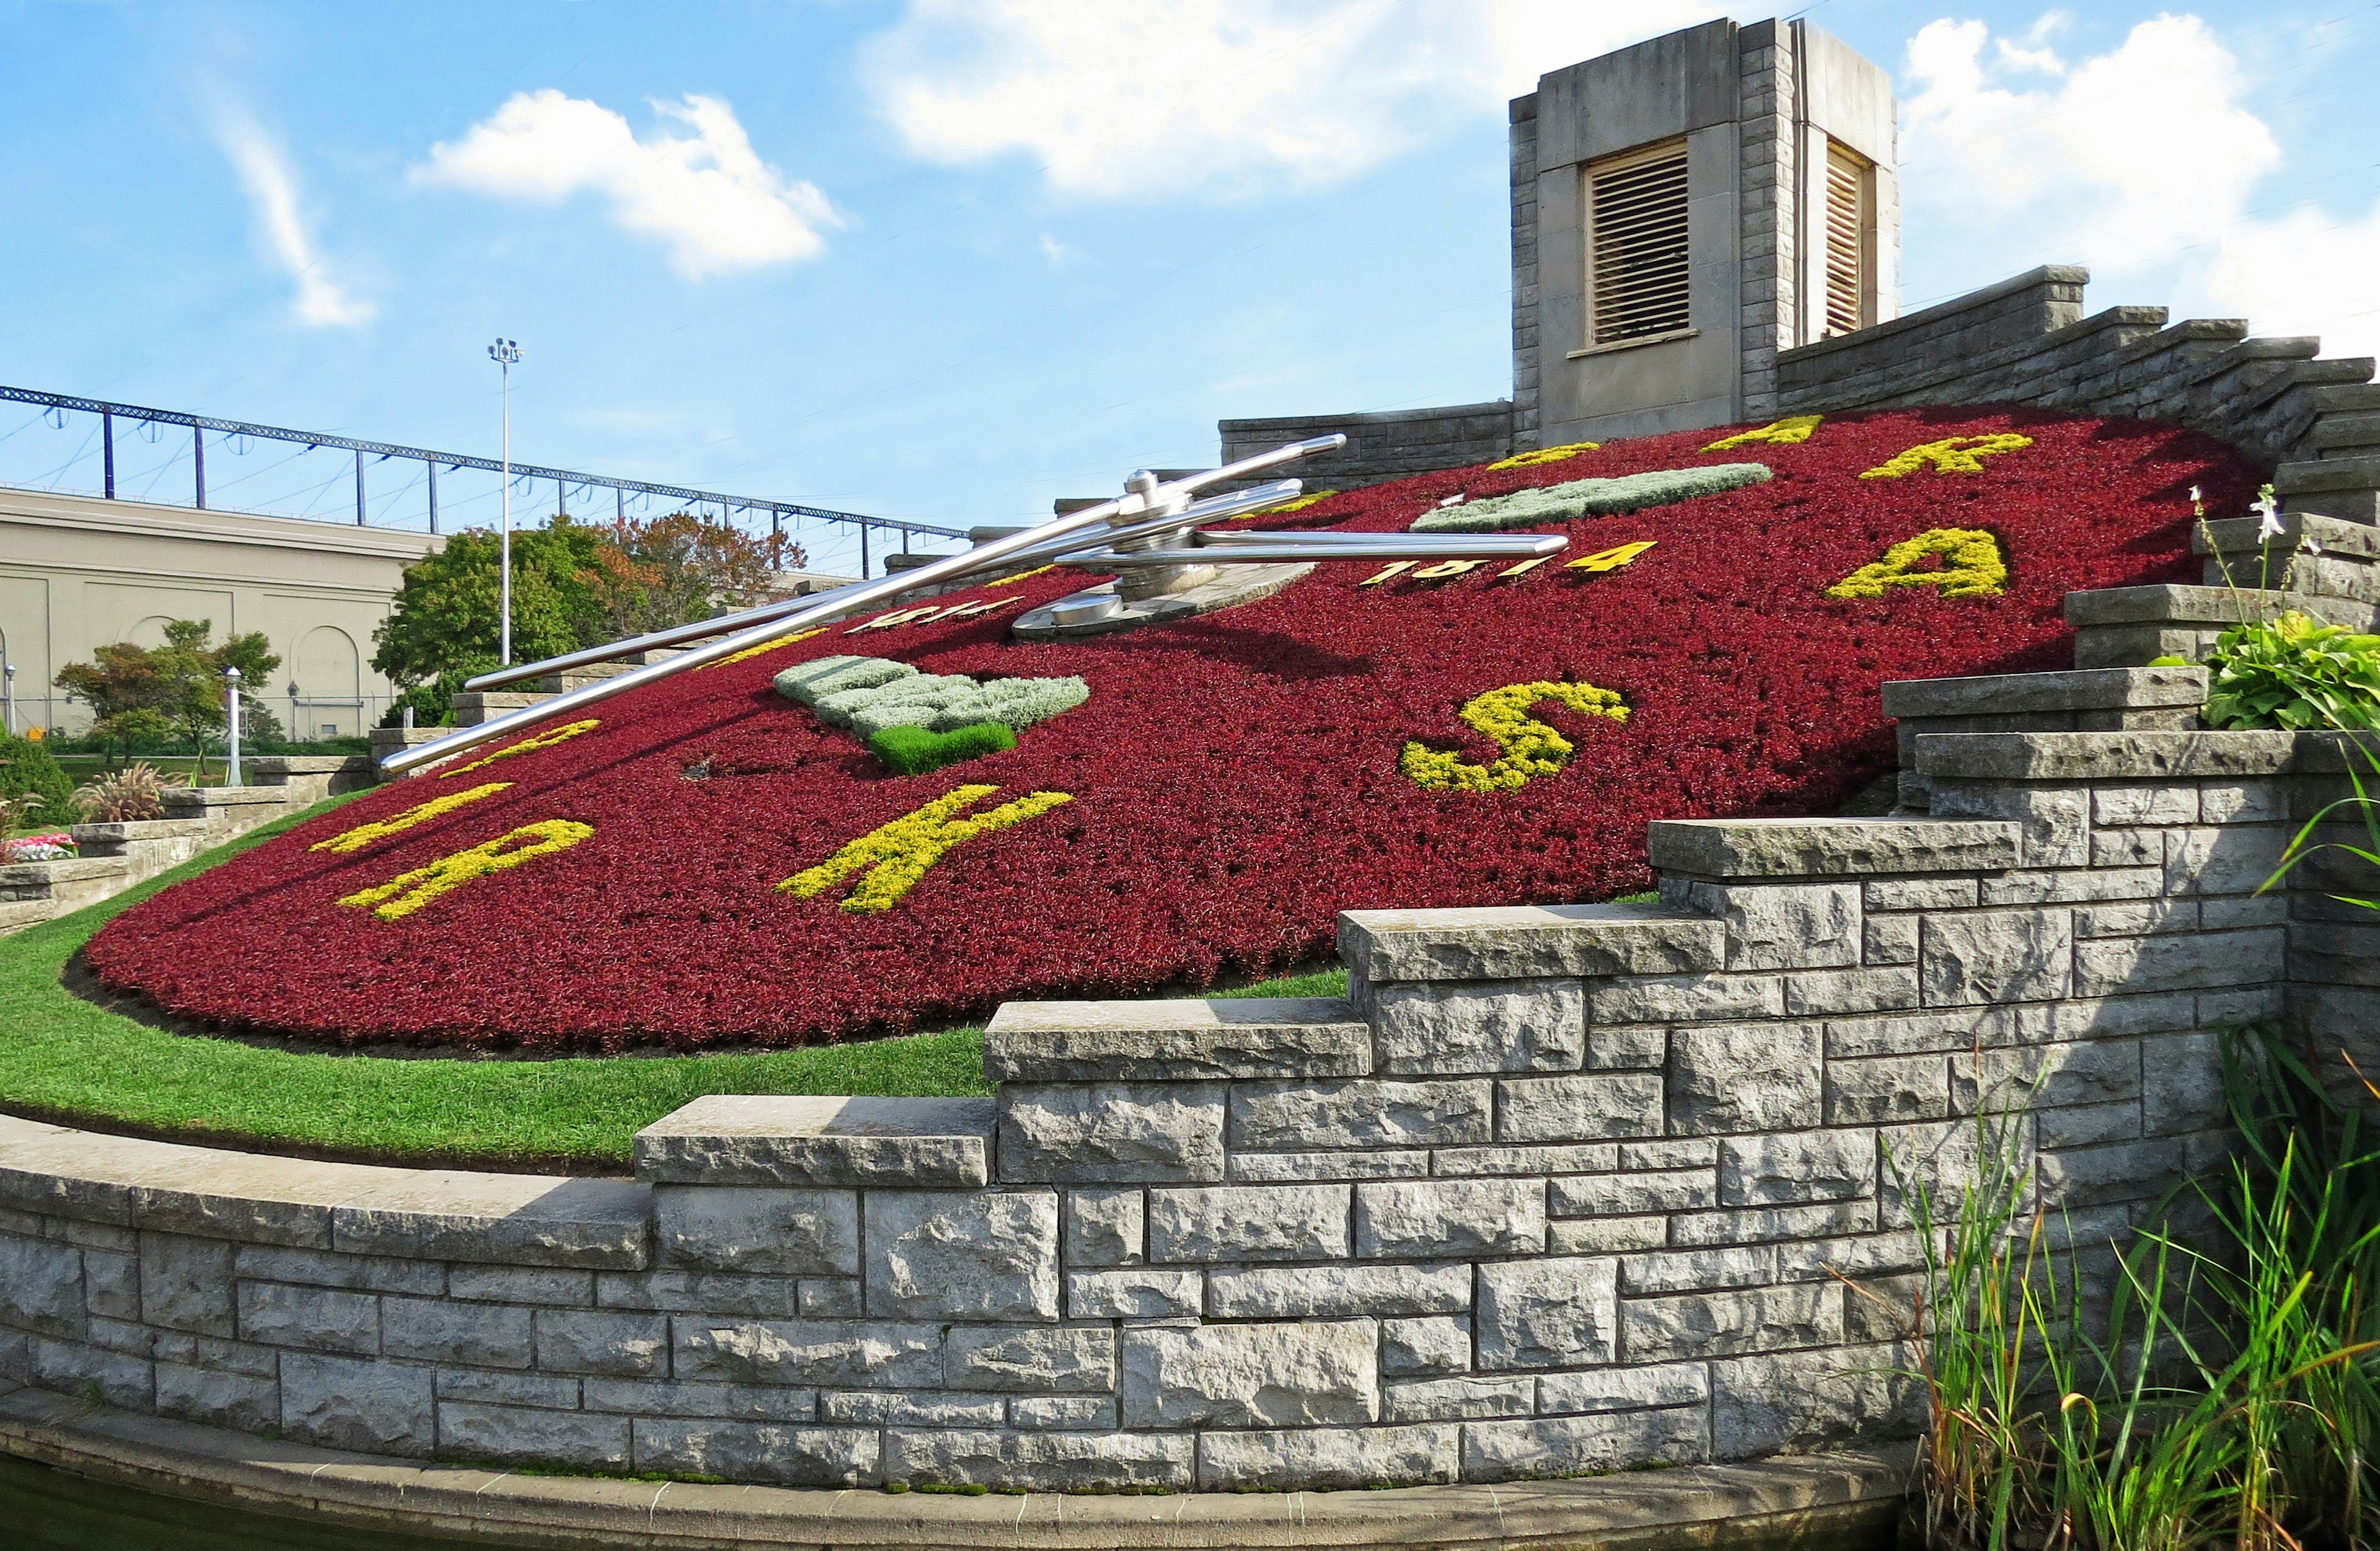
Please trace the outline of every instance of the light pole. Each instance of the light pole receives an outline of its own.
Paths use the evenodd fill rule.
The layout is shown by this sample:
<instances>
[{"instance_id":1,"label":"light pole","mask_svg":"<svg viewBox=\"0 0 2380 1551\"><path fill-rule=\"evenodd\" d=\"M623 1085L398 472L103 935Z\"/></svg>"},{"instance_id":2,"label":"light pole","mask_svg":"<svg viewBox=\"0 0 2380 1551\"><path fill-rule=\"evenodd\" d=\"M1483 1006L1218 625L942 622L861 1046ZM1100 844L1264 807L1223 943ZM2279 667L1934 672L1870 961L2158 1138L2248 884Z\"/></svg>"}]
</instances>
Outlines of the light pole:
<instances>
[{"instance_id":1,"label":"light pole","mask_svg":"<svg viewBox=\"0 0 2380 1551\"><path fill-rule=\"evenodd\" d=\"M12 739L15 735L14 681L17 671L15 664L0 661L0 683L5 683L5 733Z\"/></svg>"},{"instance_id":2,"label":"light pole","mask_svg":"<svg viewBox=\"0 0 2380 1551\"><path fill-rule=\"evenodd\" d=\"M226 786L237 788L242 784L240 748L241 731L241 672L235 666L227 666L225 671L226 686L227 747L227 764Z\"/></svg>"},{"instance_id":3,"label":"light pole","mask_svg":"<svg viewBox=\"0 0 2380 1551\"><path fill-rule=\"evenodd\" d=\"M508 383L510 366L520 361L521 354L516 341L500 337L487 348L489 357L500 364L503 430L502 522L500 543L500 655L502 666L509 666L513 661L512 641L510 550L511 544Z\"/></svg>"}]
</instances>

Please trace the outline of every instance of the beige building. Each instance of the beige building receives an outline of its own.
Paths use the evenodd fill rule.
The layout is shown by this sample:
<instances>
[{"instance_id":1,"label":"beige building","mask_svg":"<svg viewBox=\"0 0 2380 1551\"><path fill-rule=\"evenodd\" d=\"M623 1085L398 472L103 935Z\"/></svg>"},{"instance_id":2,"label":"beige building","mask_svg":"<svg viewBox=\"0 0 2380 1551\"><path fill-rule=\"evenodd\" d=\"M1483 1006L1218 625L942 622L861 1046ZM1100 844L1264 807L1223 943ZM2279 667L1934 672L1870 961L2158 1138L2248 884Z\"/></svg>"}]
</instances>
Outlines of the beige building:
<instances>
[{"instance_id":1,"label":"beige building","mask_svg":"<svg viewBox=\"0 0 2380 1551\"><path fill-rule=\"evenodd\" d=\"M79 731L91 721L87 706L68 702L54 683L58 669L117 641L159 646L170 619L212 620L217 641L232 632L262 631L283 661L271 684L257 687L258 700L298 737L360 734L383 715L395 688L370 666L373 630L390 611L405 568L443 543L431 534L0 488L0 656L13 671L15 724Z\"/></svg>"}]
</instances>

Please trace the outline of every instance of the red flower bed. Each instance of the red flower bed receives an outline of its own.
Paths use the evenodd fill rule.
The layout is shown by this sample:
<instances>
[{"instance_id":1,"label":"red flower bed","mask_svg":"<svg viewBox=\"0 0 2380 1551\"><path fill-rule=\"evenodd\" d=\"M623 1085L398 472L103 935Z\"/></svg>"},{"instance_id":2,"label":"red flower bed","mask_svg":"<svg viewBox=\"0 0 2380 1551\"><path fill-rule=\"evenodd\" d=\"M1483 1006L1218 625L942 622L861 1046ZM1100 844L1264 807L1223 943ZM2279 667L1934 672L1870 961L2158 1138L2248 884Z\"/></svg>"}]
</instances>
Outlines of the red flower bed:
<instances>
[{"instance_id":1,"label":"red flower bed","mask_svg":"<svg viewBox=\"0 0 2380 1551\"><path fill-rule=\"evenodd\" d=\"M1399 530L1442 499L1693 463L1766 462L1774 481L1672 507L1570 523L1571 551L1519 580L1494 580L1499 565L1444 580L1358 586L1378 563L1331 563L1274 598L1176 625L1063 643L1017 643L1005 628L1015 613L819 637L749 661L688 673L591 709L599 727L456 778L404 780L131 910L91 940L87 958L105 984L211 1025L346 1039L579 1049L829 1041L983 1012L1003 998L1131 992L1289 965L1328 951L1339 910L1599 899L1645 886L1645 824L1656 817L1829 812L1888 768L1893 742L1876 695L1881 680L2070 666L2060 600L2070 590L2191 579L2188 486L2201 483L2215 512L2240 511L2256 477L2228 448L2169 426L2035 413L1938 410L1830 417L1807 443L1702 452L1713 431L1645 439L1524 470L1448 471L1338 496L1275 523ZM771 692L771 676L795 661L844 653L896 657L929 672L1087 679L1090 702L1024 732L1015 749L914 777L890 776L858 742ZM1623 696L1625 721L1536 706L1578 750L1566 768L1508 791L1427 790L1399 768L1407 742L1497 757L1457 712L1487 690L1539 680L1583 680ZM1044 791L1073 800L955 846L888 910L847 911L847 882L803 897L777 886L873 830L971 783L997 787L972 812ZM1929 587L1832 600L1825 589L1919 531L1982 528L1997 535L2010 570L2005 596L1944 598ZM472 879L394 921L338 900L549 819L592 826L584 841ZM2034 445L1986 457L1982 473L1855 477L1916 443L2014 429ZM502 779L510 788L351 851L311 850L311 844L468 786ZM1656 546L1605 575L1563 568L1563 560L1642 539ZM1055 572L972 596L1050 600L1087 580Z\"/></svg>"}]
</instances>

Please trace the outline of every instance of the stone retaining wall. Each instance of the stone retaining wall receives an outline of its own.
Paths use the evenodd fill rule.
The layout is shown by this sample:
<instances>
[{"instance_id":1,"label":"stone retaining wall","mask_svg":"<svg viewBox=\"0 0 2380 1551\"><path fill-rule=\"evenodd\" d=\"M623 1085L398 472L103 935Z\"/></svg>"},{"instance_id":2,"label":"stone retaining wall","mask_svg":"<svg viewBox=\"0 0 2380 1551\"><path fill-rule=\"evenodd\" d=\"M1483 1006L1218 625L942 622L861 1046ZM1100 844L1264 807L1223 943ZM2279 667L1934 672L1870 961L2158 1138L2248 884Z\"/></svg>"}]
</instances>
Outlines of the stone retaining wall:
<instances>
[{"instance_id":1,"label":"stone retaining wall","mask_svg":"<svg viewBox=\"0 0 2380 1551\"><path fill-rule=\"evenodd\" d=\"M1973 1166L1977 1111L2015 1110L2043 1191L2085 1241L2123 1232L2169 1188L2222 1155L2217 1032L2286 1012L2296 985L2326 1015L2370 995L2363 928L2258 888L2298 816L2337 785L2338 749L2322 737L2151 728L1918 734L1929 817L1661 823L1651 833L1662 904L1352 913L1342 919L1351 1000L1010 1004L990 1026L991 1100L699 1099L639 1136L634 1179L563 1179L306 1163L0 1121L0 1375L141 1411L370 1452L833 1485L905 1482L1038 1489L1206 1489L1495 1480L1767 1454L1902 1432L1914 1421L1898 1321L1922 1255L1911 1225L1913 1183L1953 1189ZM2190 674L2118 672L2083 687L1998 680L2008 716L2064 700L2163 715L2202 690ZM1988 715L1992 688L1973 680L1958 704Z\"/></svg>"},{"instance_id":2,"label":"stone retaining wall","mask_svg":"<svg viewBox=\"0 0 2380 1551\"><path fill-rule=\"evenodd\" d=\"M1219 421L1221 462L1229 463L1296 441L1343 432L1350 439L1343 450L1302 458L1293 471L1310 491L1355 488L1432 470L1492 461L1508 456L1513 449L1513 404L1500 401L1406 411Z\"/></svg>"}]
</instances>

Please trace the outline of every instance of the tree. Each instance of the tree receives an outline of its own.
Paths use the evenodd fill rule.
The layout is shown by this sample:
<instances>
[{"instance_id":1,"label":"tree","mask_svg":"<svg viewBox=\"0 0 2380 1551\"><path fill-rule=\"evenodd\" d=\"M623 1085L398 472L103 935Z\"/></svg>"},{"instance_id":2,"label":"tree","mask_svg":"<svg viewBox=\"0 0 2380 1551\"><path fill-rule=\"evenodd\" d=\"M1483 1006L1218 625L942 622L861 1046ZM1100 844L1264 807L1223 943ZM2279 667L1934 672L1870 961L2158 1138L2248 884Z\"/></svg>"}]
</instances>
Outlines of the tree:
<instances>
[{"instance_id":1,"label":"tree","mask_svg":"<svg viewBox=\"0 0 2380 1551\"><path fill-rule=\"evenodd\" d=\"M74 785L42 741L11 735L0 736L0 799L37 799L23 821L33 824L65 826L77 822L79 816L73 800Z\"/></svg>"},{"instance_id":2,"label":"tree","mask_svg":"<svg viewBox=\"0 0 2380 1551\"><path fill-rule=\"evenodd\" d=\"M589 579L602 607L610 640L698 620L755 603L764 592L782 545L681 511L650 520L618 522ZM798 566L802 552L792 550Z\"/></svg>"},{"instance_id":3,"label":"tree","mask_svg":"<svg viewBox=\"0 0 2380 1551\"><path fill-rule=\"evenodd\" d=\"M152 650L124 641L99 648L91 663L68 665L56 675L56 684L89 702L96 717L90 735L101 740L110 766L140 746L178 735L204 768L205 753L225 728L225 669L238 667L245 686L259 690L282 661L261 631L233 636L218 646L211 645L212 620L177 620L167 623L165 645ZM244 733L262 740L280 737L279 721L261 706L251 704L243 714Z\"/></svg>"}]
</instances>

